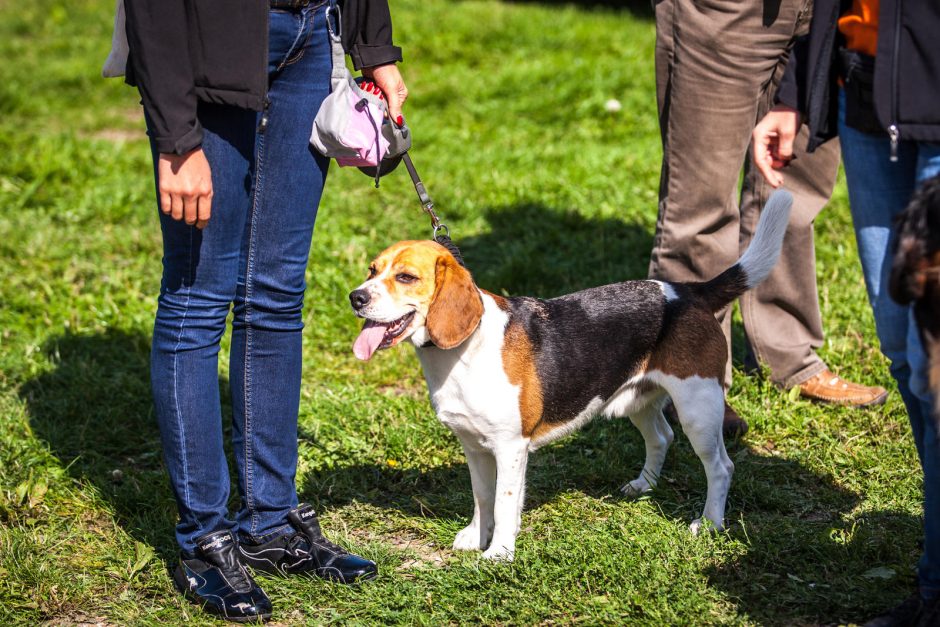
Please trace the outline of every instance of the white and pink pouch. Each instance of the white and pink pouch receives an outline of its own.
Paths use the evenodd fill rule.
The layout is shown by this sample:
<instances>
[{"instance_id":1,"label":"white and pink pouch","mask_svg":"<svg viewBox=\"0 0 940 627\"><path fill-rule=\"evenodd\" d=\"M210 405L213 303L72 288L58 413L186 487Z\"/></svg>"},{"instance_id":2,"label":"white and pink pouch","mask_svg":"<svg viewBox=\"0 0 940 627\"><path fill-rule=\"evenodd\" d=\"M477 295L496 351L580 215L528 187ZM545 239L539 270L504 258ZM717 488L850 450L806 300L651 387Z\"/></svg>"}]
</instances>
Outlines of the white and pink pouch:
<instances>
[{"instance_id":1,"label":"white and pink pouch","mask_svg":"<svg viewBox=\"0 0 940 627\"><path fill-rule=\"evenodd\" d=\"M406 125L397 126L388 119L387 103L376 95L361 88L360 84L365 78L354 79L345 64L345 55L339 33L340 16L338 7L331 5L327 10L327 21L332 50L331 93L323 102L314 121L310 142L317 151L336 160L337 164L343 167L351 166L358 167L376 179L376 186L380 176L389 172L398 164L401 155L411 147L410 131ZM333 20L334 14L336 25L334 29Z\"/></svg>"}]
</instances>

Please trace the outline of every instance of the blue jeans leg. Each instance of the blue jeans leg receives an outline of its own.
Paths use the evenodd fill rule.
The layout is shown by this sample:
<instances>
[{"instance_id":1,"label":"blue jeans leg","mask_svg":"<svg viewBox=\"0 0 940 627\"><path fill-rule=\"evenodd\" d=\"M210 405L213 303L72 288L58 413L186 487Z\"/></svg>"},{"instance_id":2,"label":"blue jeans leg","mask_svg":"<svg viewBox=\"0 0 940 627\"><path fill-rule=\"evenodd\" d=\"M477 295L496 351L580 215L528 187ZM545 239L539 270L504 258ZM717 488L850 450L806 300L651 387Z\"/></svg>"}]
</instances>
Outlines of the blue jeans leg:
<instances>
[{"instance_id":1,"label":"blue jeans leg","mask_svg":"<svg viewBox=\"0 0 940 627\"><path fill-rule=\"evenodd\" d=\"M296 12L272 11L268 122L264 133L258 136L255 157L257 172L249 217L245 229L234 311L231 363L234 414L233 449L240 474L241 508L237 517L239 532L257 542L285 530L286 513L297 505L295 482L297 459L297 423L300 395L302 314L307 263L315 220L329 161L310 148L309 137L315 115L328 92L332 66L324 8Z\"/></svg>"},{"instance_id":2,"label":"blue jeans leg","mask_svg":"<svg viewBox=\"0 0 940 627\"><path fill-rule=\"evenodd\" d=\"M221 529L234 529L262 537L283 528L286 512L296 504L297 421L300 391L301 338L304 277L317 208L329 162L311 152L307 144L313 117L329 90L330 61L322 6L292 13L272 11L270 25L270 104L266 131L258 132L259 114L234 107L200 103L198 114L205 131L203 148L212 170L214 193L212 219L201 231L160 214L164 245L164 270L154 329L151 362L152 388L167 468L181 518L175 534L183 552L191 552L198 535ZM218 351L231 305L235 305L230 373L233 408L233 442L242 506L236 521L228 517L230 481L224 450L218 379Z\"/></svg>"},{"instance_id":3,"label":"blue jeans leg","mask_svg":"<svg viewBox=\"0 0 940 627\"><path fill-rule=\"evenodd\" d=\"M891 361L891 370L907 409L918 454L924 473L924 493L925 531L924 552L919 564L919 580L922 594L933 595L940 591L940 461L940 442L931 416L932 398L926 384L926 356L915 327L910 309L894 302L887 293L895 234L894 219L906 207L918 183L940 170L940 149L935 145L904 141L899 146L897 162L890 161L890 146L887 136L865 134L844 124L844 95L840 95L839 131L853 220L860 257L882 351Z\"/></svg>"}]
</instances>

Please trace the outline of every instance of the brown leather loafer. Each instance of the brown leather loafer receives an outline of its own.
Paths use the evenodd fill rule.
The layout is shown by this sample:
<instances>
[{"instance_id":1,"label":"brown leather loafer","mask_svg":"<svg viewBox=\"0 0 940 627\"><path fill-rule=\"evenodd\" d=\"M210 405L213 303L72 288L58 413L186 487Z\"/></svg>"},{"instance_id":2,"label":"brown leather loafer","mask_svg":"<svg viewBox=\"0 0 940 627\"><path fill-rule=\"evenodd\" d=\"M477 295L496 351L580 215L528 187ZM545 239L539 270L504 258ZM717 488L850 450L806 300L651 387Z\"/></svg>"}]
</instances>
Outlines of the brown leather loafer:
<instances>
[{"instance_id":1,"label":"brown leather loafer","mask_svg":"<svg viewBox=\"0 0 940 627\"><path fill-rule=\"evenodd\" d=\"M800 385L800 395L814 401L845 405L855 407L865 407L883 404L886 400L888 393L885 388L878 386L867 386L847 381L834 374L826 368Z\"/></svg>"},{"instance_id":2,"label":"brown leather loafer","mask_svg":"<svg viewBox=\"0 0 940 627\"><path fill-rule=\"evenodd\" d=\"M742 437L748 432L748 425L746 421L738 415L738 413L725 400L724 407L723 425L722 430L724 439L731 440Z\"/></svg>"}]
</instances>

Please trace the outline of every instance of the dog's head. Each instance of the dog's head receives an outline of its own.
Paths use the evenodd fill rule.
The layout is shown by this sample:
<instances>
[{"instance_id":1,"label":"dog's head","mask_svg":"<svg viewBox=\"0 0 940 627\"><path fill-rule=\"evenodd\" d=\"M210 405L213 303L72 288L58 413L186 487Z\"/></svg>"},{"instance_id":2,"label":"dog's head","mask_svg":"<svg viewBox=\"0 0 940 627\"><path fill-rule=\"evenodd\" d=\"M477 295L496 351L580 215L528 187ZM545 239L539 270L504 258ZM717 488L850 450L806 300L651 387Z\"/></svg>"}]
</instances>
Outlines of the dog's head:
<instances>
[{"instance_id":1,"label":"dog's head","mask_svg":"<svg viewBox=\"0 0 940 627\"><path fill-rule=\"evenodd\" d=\"M404 241L390 246L371 262L367 280L349 294L349 298L355 314L367 320L352 349L359 359L368 360L376 350L391 347L411 337L418 346L429 340L440 349L451 349L463 343L477 328L483 313L482 300L469 272L461 266L447 249L433 241Z\"/></svg>"}]
</instances>

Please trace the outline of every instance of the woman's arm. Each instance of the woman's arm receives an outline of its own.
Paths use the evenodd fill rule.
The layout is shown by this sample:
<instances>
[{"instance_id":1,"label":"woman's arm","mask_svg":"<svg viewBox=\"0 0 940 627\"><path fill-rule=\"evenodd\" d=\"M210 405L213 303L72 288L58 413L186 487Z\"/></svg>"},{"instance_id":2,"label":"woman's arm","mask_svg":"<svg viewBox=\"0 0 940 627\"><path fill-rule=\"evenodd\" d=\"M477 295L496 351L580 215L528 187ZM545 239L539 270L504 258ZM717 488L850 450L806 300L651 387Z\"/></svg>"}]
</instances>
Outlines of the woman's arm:
<instances>
[{"instance_id":1,"label":"woman's arm","mask_svg":"<svg viewBox=\"0 0 940 627\"><path fill-rule=\"evenodd\" d=\"M145 110L150 119L152 134L158 152L182 155L199 146L202 140L202 129L197 118L197 103L188 45L187 17L183 0L125 0L128 42L130 51L129 61L134 81L139 89Z\"/></svg>"},{"instance_id":2,"label":"woman's arm","mask_svg":"<svg viewBox=\"0 0 940 627\"><path fill-rule=\"evenodd\" d=\"M392 26L388 0L344 0L342 7L343 13L343 42L344 48L353 60L354 67L361 70L363 75L372 80L385 96L388 106L390 118L398 124L402 124L402 107L408 95L407 88L395 63L402 60L401 49L392 43Z\"/></svg>"},{"instance_id":3,"label":"woman's arm","mask_svg":"<svg viewBox=\"0 0 940 627\"><path fill-rule=\"evenodd\" d=\"M354 68L358 70L402 61L402 50L393 44L391 17L387 0L343 0L341 7L343 18L343 47L353 61Z\"/></svg>"},{"instance_id":4,"label":"woman's arm","mask_svg":"<svg viewBox=\"0 0 940 627\"><path fill-rule=\"evenodd\" d=\"M208 222L211 212L212 184L210 167L201 149L202 129L197 117L197 104L188 45L187 21L183 0L125 0L131 69L149 119L152 137L159 155L157 167L158 189L161 212L202 229Z\"/></svg>"}]
</instances>

